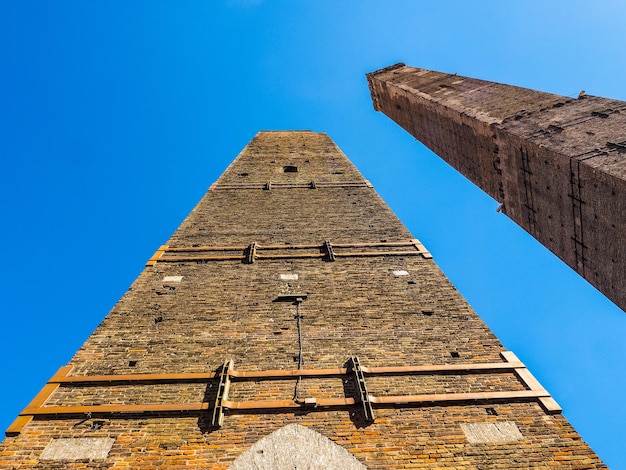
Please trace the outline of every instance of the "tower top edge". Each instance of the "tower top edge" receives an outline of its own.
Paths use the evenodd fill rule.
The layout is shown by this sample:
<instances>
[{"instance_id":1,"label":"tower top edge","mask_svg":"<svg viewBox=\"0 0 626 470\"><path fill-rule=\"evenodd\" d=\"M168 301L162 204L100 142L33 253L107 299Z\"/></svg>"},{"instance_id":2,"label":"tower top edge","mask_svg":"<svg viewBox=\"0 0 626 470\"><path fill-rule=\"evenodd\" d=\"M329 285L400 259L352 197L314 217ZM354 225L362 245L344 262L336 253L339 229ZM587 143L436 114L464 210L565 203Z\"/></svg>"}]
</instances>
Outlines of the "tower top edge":
<instances>
[{"instance_id":1,"label":"tower top edge","mask_svg":"<svg viewBox=\"0 0 626 470\"><path fill-rule=\"evenodd\" d=\"M325 137L329 137L326 132L321 132L304 129L262 129L257 131L255 135L253 140L260 138L274 136L282 136L284 137L301 135L303 138L307 138L315 136Z\"/></svg>"},{"instance_id":2,"label":"tower top edge","mask_svg":"<svg viewBox=\"0 0 626 470\"><path fill-rule=\"evenodd\" d=\"M379 69L376 70L366 74L366 76L373 76L379 74L388 72L399 68L406 67L406 64L402 62L398 62L398 63Z\"/></svg>"},{"instance_id":3,"label":"tower top edge","mask_svg":"<svg viewBox=\"0 0 626 470\"><path fill-rule=\"evenodd\" d=\"M571 97L537 89L496 81L481 78L471 77L454 72L445 72L424 68L416 67L400 62L374 71L366 74L369 82L372 79L377 79L381 81L399 83L403 82L407 77L411 77L411 83L408 88L421 89L425 82L431 85L439 81L452 83L447 83L443 86L449 86L464 82L467 84L473 83L475 87L489 85L500 87L505 87L511 90L523 90L548 96L563 98L568 99L574 99Z\"/></svg>"},{"instance_id":4,"label":"tower top edge","mask_svg":"<svg viewBox=\"0 0 626 470\"><path fill-rule=\"evenodd\" d=\"M257 132L257 134L268 133L308 133L321 134L325 134L324 132L320 132L304 129L286 129L282 130L278 129L262 129Z\"/></svg>"}]
</instances>

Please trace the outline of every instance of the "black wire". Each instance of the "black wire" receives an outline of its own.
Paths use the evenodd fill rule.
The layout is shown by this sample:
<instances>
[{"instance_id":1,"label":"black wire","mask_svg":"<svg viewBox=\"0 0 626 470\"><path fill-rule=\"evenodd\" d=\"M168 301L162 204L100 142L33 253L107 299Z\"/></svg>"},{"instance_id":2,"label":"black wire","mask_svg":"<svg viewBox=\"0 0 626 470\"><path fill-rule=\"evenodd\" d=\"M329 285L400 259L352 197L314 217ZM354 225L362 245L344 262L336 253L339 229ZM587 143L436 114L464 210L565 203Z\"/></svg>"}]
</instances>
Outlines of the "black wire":
<instances>
[{"instance_id":1,"label":"black wire","mask_svg":"<svg viewBox=\"0 0 626 470\"><path fill-rule=\"evenodd\" d=\"M296 305L297 309L296 314L297 325L298 335L299 351L298 360L298 370L302 370L303 360L303 349L302 334L301 321L300 306L300 302L297 302ZM301 375L299 375L297 379L296 384L294 390L294 395L293 399L296 403L300 402L299 395L299 388L301 381Z\"/></svg>"}]
</instances>

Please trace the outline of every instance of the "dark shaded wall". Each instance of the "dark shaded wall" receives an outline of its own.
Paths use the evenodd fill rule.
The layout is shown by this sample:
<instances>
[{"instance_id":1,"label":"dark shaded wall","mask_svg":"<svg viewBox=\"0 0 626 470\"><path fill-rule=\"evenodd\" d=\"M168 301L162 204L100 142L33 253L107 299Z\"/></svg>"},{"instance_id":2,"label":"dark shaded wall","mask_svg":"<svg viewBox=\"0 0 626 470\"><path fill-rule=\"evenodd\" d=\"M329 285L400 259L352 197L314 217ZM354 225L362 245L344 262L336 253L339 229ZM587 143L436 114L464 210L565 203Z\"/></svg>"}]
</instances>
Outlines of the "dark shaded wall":
<instances>
[{"instance_id":1,"label":"dark shaded wall","mask_svg":"<svg viewBox=\"0 0 626 470\"><path fill-rule=\"evenodd\" d=\"M469 179L502 204L502 211L565 262L621 308L626 311L626 102L584 95L576 99L503 84L415 68L399 64L367 75L375 109L384 113Z\"/></svg>"}]
</instances>

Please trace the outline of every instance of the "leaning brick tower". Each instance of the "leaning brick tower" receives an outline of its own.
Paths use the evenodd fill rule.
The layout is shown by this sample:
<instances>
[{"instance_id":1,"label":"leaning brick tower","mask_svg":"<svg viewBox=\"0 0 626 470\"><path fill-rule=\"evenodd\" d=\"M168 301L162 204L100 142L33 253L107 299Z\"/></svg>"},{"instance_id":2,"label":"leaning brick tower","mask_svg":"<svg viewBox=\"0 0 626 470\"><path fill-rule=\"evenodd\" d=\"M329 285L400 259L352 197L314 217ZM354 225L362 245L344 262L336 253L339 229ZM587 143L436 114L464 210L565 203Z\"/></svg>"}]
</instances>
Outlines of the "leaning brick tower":
<instances>
[{"instance_id":1,"label":"leaning brick tower","mask_svg":"<svg viewBox=\"0 0 626 470\"><path fill-rule=\"evenodd\" d=\"M622 309L626 311L626 102L582 94L574 98L498 83L406 66L401 63L371 73L367 76L375 109L384 113L484 191L501 203L500 210L523 228Z\"/></svg>"},{"instance_id":2,"label":"leaning brick tower","mask_svg":"<svg viewBox=\"0 0 626 470\"><path fill-rule=\"evenodd\" d=\"M0 468L262 469L515 468L555 467L584 469L607 468L563 417L558 405L513 353L505 349L438 268L423 245L408 232L363 177L325 134L302 132L260 132L220 177L165 245L160 247L131 287L68 364L60 368L10 427L0 449Z\"/></svg>"}]
</instances>

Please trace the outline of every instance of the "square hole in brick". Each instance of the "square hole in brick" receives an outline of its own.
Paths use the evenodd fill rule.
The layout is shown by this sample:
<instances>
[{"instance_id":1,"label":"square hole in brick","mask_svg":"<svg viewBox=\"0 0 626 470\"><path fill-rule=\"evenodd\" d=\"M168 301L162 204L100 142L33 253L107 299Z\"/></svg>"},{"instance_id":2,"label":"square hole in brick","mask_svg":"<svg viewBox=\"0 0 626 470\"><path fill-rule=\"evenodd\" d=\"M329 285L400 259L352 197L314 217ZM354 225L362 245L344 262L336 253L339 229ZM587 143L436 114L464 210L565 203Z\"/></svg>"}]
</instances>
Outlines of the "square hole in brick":
<instances>
[{"instance_id":1,"label":"square hole in brick","mask_svg":"<svg viewBox=\"0 0 626 470\"><path fill-rule=\"evenodd\" d=\"M451 351L450 354L452 358L460 358L460 353L456 351Z\"/></svg>"}]
</instances>

